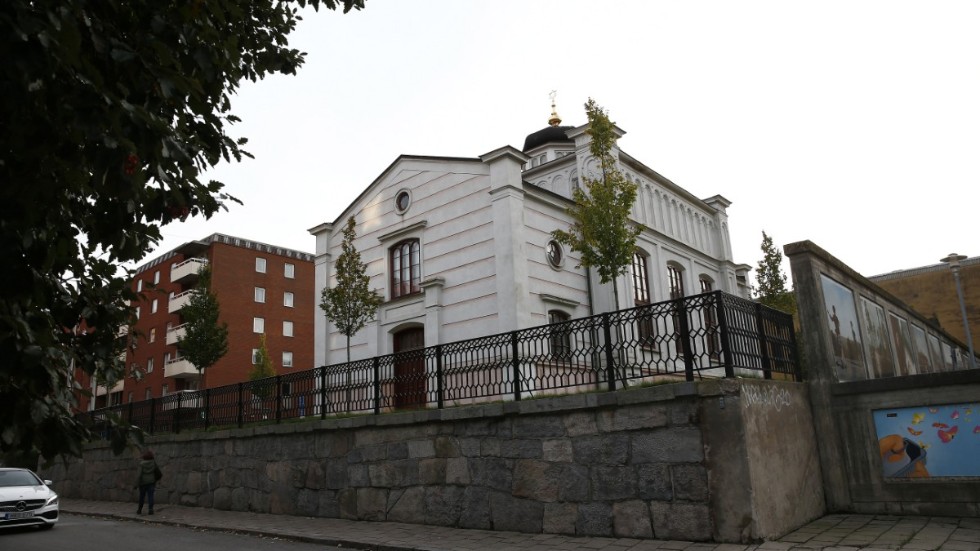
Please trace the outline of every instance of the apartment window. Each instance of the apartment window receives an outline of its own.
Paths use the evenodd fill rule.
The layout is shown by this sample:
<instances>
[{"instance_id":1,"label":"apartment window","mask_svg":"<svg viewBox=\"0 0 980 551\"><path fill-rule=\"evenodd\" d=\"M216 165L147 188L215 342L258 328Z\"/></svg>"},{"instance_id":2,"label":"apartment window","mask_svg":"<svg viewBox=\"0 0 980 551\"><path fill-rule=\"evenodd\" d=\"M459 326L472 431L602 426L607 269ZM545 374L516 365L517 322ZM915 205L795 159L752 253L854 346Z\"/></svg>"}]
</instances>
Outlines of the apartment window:
<instances>
[{"instance_id":1,"label":"apartment window","mask_svg":"<svg viewBox=\"0 0 980 551\"><path fill-rule=\"evenodd\" d=\"M266 259L261 257L257 257L255 261L255 268L256 272L261 273L266 273L266 268L267 264Z\"/></svg>"},{"instance_id":2,"label":"apartment window","mask_svg":"<svg viewBox=\"0 0 980 551\"><path fill-rule=\"evenodd\" d=\"M640 251L635 251L632 260L632 282L634 298L634 306L638 307L649 306L650 302L648 271L648 257ZM654 320L651 312L647 309L637 310L637 336L640 343L648 346L653 345L655 339L654 328Z\"/></svg>"},{"instance_id":3,"label":"apartment window","mask_svg":"<svg viewBox=\"0 0 980 551\"><path fill-rule=\"evenodd\" d=\"M131 403L134 401L134 392L130 391L128 394L128 402Z\"/></svg>"},{"instance_id":4,"label":"apartment window","mask_svg":"<svg viewBox=\"0 0 980 551\"><path fill-rule=\"evenodd\" d=\"M158 310L158 299L153 299L152 303L151 304L151 314L155 314Z\"/></svg>"},{"instance_id":5,"label":"apartment window","mask_svg":"<svg viewBox=\"0 0 980 551\"><path fill-rule=\"evenodd\" d=\"M283 336L289 337L293 337L293 321L283 321Z\"/></svg>"},{"instance_id":6,"label":"apartment window","mask_svg":"<svg viewBox=\"0 0 980 551\"><path fill-rule=\"evenodd\" d=\"M148 357L147 364L146 373L152 373L154 368L154 360L151 356L149 359Z\"/></svg>"},{"instance_id":7,"label":"apartment window","mask_svg":"<svg viewBox=\"0 0 980 551\"><path fill-rule=\"evenodd\" d=\"M149 332L148 341L150 343L154 343L156 338L156 328L151 328Z\"/></svg>"},{"instance_id":8,"label":"apartment window","mask_svg":"<svg viewBox=\"0 0 980 551\"><path fill-rule=\"evenodd\" d=\"M283 306L292 308L294 305L294 294L291 292L284 292L283 301Z\"/></svg>"},{"instance_id":9,"label":"apartment window","mask_svg":"<svg viewBox=\"0 0 980 551\"><path fill-rule=\"evenodd\" d=\"M261 334L265 332L264 325L264 318L258 317L253 317L253 332Z\"/></svg>"},{"instance_id":10,"label":"apartment window","mask_svg":"<svg viewBox=\"0 0 980 551\"><path fill-rule=\"evenodd\" d=\"M260 363L259 352L260 354L260 349L256 348L252 348L252 365L256 365Z\"/></svg>"},{"instance_id":11,"label":"apartment window","mask_svg":"<svg viewBox=\"0 0 980 551\"><path fill-rule=\"evenodd\" d=\"M137 292L142 292L143 288L143 280L137 280Z\"/></svg>"},{"instance_id":12,"label":"apartment window","mask_svg":"<svg viewBox=\"0 0 980 551\"><path fill-rule=\"evenodd\" d=\"M391 299L421 292L420 281L421 281L420 246L418 239L411 239L400 242L390 249L391 287Z\"/></svg>"},{"instance_id":13,"label":"apartment window","mask_svg":"<svg viewBox=\"0 0 980 551\"><path fill-rule=\"evenodd\" d=\"M265 288L259 287L254 287L254 301L257 303L265 303L266 299L265 298Z\"/></svg>"},{"instance_id":14,"label":"apartment window","mask_svg":"<svg viewBox=\"0 0 980 551\"><path fill-rule=\"evenodd\" d=\"M135 319L137 319L137 321L140 317L140 311L141 311L140 307L136 307L135 310Z\"/></svg>"},{"instance_id":15,"label":"apartment window","mask_svg":"<svg viewBox=\"0 0 980 551\"><path fill-rule=\"evenodd\" d=\"M569 328L563 322L569 321L570 317L567 313L556 310L548 311L548 319L549 325L553 325L550 329L549 334L549 338L550 346L553 358L567 358L571 353L571 337ZM553 324L562 324L555 327Z\"/></svg>"},{"instance_id":16,"label":"apartment window","mask_svg":"<svg viewBox=\"0 0 980 551\"><path fill-rule=\"evenodd\" d=\"M293 279L295 276L295 268L294 264L286 263L284 269L284 276L289 279Z\"/></svg>"},{"instance_id":17,"label":"apartment window","mask_svg":"<svg viewBox=\"0 0 980 551\"><path fill-rule=\"evenodd\" d=\"M150 388L146 388L145 390L144 399L147 400L151 400L152 398L152 389Z\"/></svg>"},{"instance_id":18,"label":"apartment window","mask_svg":"<svg viewBox=\"0 0 980 551\"><path fill-rule=\"evenodd\" d=\"M154 285L158 285L160 282L160 273L161 272L157 271L154 274Z\"/></svg>"},{"instance_id":19,"label":"apartment window","mask_svg":"<svg viewBox=\"0 0 980 551\"><path fill-rule=\"evenodd\" d=\"M166 352L164 358L164 365L169 364L171 360L172 357L170 352Z\"/></svg>"},{"instance_id":20,"label":"apartment window","mask_svg":"<svg viewBox=\"0 0 980 551\"><path fill-rule=\"evenodd\" d=\"M169 385L167 384L163 384L162 387L161 396L165 396L169 394Z\"/></svg>"},{"instance_id":21,"label":"apartment window","mask_svg":"<svg viewBox=\"0 0 980 551\"><path fill-rule=\"evenodd\" d=\"M289 367L293 367L293 353L289 351L284 351L282 354L282 364L284 368Z\"/></svg>"}]
</instances>

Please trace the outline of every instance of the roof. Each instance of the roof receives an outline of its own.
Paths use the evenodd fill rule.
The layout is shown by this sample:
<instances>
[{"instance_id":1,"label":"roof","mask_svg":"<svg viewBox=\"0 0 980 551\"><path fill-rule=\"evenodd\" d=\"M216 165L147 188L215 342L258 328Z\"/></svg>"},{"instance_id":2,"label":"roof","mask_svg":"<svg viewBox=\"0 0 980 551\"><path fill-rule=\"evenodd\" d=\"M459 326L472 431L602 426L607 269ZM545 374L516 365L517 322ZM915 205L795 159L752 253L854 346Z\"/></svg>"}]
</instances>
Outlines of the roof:
<instances>
[{"instance_id":1,"label":"roof","mask_svg":"<svg viewBox=\"0 0 980 551\"><path fill-rule=\"evenodd\" d=\"M576 128L573 126L548 126L527 136L522 150L524 153L545 144L552 143L561 143L572 144L575 142L567 136L566 131Z\"/></svg>"}]
</instances>

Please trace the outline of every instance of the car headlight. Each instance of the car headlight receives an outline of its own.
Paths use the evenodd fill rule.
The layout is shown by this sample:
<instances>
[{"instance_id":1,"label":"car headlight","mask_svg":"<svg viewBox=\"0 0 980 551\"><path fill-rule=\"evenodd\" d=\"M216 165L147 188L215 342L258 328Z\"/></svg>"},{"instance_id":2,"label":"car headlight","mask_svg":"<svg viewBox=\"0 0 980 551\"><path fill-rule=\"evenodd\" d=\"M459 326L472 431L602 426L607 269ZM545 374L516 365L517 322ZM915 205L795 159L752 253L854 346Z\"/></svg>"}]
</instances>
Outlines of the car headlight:
<instances>
[{"instance_id":1,"label":"car headlight","mask_svg":"<svg viewBox=\"0 0 980 551\"><path fill-rule=\"evenodd\" d=\"M59 495L55 494L53 495L47 499L45 506L58 505L59 501Z\"/></svg>"}]
</instances>

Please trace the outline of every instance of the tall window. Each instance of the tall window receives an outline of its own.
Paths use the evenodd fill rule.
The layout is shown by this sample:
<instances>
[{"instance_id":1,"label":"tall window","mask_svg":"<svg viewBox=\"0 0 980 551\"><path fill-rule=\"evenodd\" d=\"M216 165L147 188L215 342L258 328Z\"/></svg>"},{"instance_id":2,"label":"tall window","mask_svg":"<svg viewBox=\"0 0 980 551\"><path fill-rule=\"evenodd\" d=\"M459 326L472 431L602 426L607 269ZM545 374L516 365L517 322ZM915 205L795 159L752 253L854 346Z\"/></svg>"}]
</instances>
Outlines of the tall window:
<instances>
[{"instance_id":1,"label":"tall window","mask_svg":"<svg viewBox=\"0 0 980 551\"><path fill-rule=\"evenodd\" d=\"M149 332L148 341L150 343L154 343L156 338L156 328L151 328Z\"/></svg>"},{"instance_id":2,"label":"tall window","mask_svg":"<svg viewBox=\"0 0 980 551\"><path fill-rule=\"evenodd\" d=\"M707 350L711 359L718 360L720 356L720 336L718 332L718 325L714 305L708 303L704 310L704 323L705 337L707 345ZM713 283L705 274L699 278L701 293L710 293L713 289Z\"/></svg>"},{"instance_id":3,"label":"tall window","mask_svg":"<svg viewBox=\"0 0 980 551\"><path fill-rule=\"evenodd\" d=\"M137 292L142 292L143 288L143 280L137 280Z\"/></svg>"},{"instance_id":4,"label":"tall window","mask_svg":"<svg viewBox=\"0 0 980 551\"><path fill-rule=\"evenodd\" d=\"M569 327L561 323L569 321L570 317L567 313L556 310L552 310L548 312L548 319L549 325L556 324L562 324L551 327L549 334L549 342L553 358L556 359L568 358L571 353L571 337Z\"/></svg>"},{"instance_id":5,"label":"tall window","mask_svg":"<svg viewBox=\"0 0 980 551\"><path fill-rule=\"evenodd\" d=\"M293 337L293 321L283 321L283 336L289 337Z\"/></svg>"},{"instance_id":6,"label":"tall window","mask_svg":"<svg viewBox=\"0 0 980 551\"><path fill-rule=\"evenodd\" d=\"M144 396L145 400L149 400L152 399L152 389L148 387L148 388L145 389L145 393Z\"/></svg>"},{"instance_id":7,"label":"tall window","mask_svg":"<svg viewBox=\"0 0 980 551\"><path fill-rule=\"evenodd\" d=\"M135 318L138 319L140 318L140 313L141 309L140 307L136 307L135 310Z\"/></svg>"},{"instance_id":8,"label":"tall window","mask_svg":"<svg viewBox=\"0 0 980 551\"><path fill-rule=\"evenodd\" d=\"M256 348L252 348L251 363L256 366L259 362L259 353L260 349Z\"/></svg>"},{"instance_id":9,"label":"tall window","mask_svg":"<svg viewBox=\"0 0 980 551\"><path fill-rule=\"evenodd\" d=\"M684 295L683 282L683 271L681 267L669 263L667 267L668 273L668 277L670 298L673 300L681 299ZM678 355L683 353L683 346L681 336L681 318L678 310L674 309L672 316L675 346Z\"/></svg>"},{"instance_id":10,"label":"tall window","mask_svg":"<svg viewBox=\"0 0 980 551\"><path fill-rule=\"evenodd\" d=\"M632 276L634 303L636 307L648 306L650 302L648 271L648 257L640 251L636 251L633 256L632 263ZM647 346L654 346L654 323L652 315L648 311L642 310L637 312L637 336L640 343Z\"/></svg>"},{"instance_id":11,"label":"tall window","mask_svg":"<svg viewBox=\"0 0 980 551\"><path fill-rule=\"evenodd\" d=\"M257 257L255 261L255 268L256 272L261 273L266 273L266 263L267 265L266 259L261 257Z\"/></svg>"},{"instance_id":12,"label":"tall window","mask_svg":"<svg viewBox=\"0 0 980 551\"><path fill-rule=\"evenodd\" d=\"M294 294L291 292L284 292L283 299L283 306L288 307L294 307Z\"/></svg>"},{"instance_id":13,"label":"tall window","mask_svg":"<svg viewBox=\"0 0 980 551\"><path fill-rule=\"evenodd\" d=\"M420 292L421 271L420 258L420 247L418 239L411 239L399 243L390 249L391 287L391 299Z\"/></svg>"},{"instance_id":14,"label":"tall window","mask_svg":"<svg viewBox=\"0 0 980 551\"><path fill-rule=\"evenodd\" d=\"M253 332L261 334L265 332L264 325L264 318L258 317L253 317Z\"/></svg>"},{"instance_id":15,"label":"tall window","mask_svg":"<svg viewBox=\"0 0 980 551\"><path fill-rule=\"evenodd\" d=\"M151 304L151 314L156 313L158 310L158 299L153 299L152 303Z\"/></svg>"},{"instance_id":16,"label":"tall window","mask_svg":"<svg viewBox=\"0 0 980 551\"><path fill-rule=\"evenodd\" d=\"M157 270L154 274L154 285L156 285L160 283L160 272L158 271Z\"/></svg>"},{"instance_id":17,"label":"tall window","mask_svg":"<svg viewBox=\"0 0 980 551\"><path fill-rule=\"evenodd\" d=\"M265 298L265 288L259 287L254 287L254 301L257 303L265 303L266 299Z\"/></svg>"},{"instance_id":18,"label":"tall window","mask_svg":"<svg viewBox=\"0 0 980 551\"><path fill-rule=\"evenodd\" d=\"M684 294L683 281L683 270L678 266L671 264L667 266L670 298L675 299L683 298Z\"/></svg>"},{"instance_id":19,"label":"tall window","mask_svg":"<svg viewBox=\"0 0 980 551\"><path fill-rule=\"evenodd\" d=\"M295 268L294 264L286 263L284 269L284 274L285 278L292 279L295 277Z\"/></svg>"},{"instance_id":20,"label":"tall window","mask_svg":"<svg viewBox=\"0 0 980 551\"><path fill-rule=\"evenodd\" d=\"M148 357L147 364L146 373L152 373L154 368L154 360L151 356L149 359Z\"/></svg>"},{"instance_id":21,"label":"tall window","mask_svg":"<svg viewBox=\"0 0 980 551\"><path fill-rule=\"evenodd\" d=\"M282 363L283 367L293 367L293 353L290 351L284 351L282 354Z\"/></svg>"}]
</instances>

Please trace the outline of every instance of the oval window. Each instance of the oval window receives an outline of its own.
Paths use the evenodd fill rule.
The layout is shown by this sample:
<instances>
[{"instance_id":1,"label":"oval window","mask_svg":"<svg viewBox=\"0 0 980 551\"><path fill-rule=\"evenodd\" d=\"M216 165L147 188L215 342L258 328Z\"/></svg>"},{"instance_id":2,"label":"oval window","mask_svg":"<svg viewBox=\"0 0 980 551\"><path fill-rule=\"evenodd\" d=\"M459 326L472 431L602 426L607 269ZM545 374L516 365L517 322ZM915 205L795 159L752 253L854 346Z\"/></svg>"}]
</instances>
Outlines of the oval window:
<instances>
[{"instance_id":1,"label":"oval window","mask_svg":"<svg viewBox=\"0 0 980 551\"><path fill-rule=\"evenodd\" d=\"M563 260L563 251L560 244L556 240L552 240L547 243L546 252L547 258L550 265L555 268L561 267Z\"/></svg>"},{"instance_id":2,"label":"oval window","mask_svg":"<svg viewBox=\"0 0 980 551\"><path fill-rule=\"evenodd\" d=\"M411 203L411 197L410 193L406 190L401 190L396 196L395 201L396 211L399 213L403 213L408 210Z\"/></svg>"}]
</instances>

